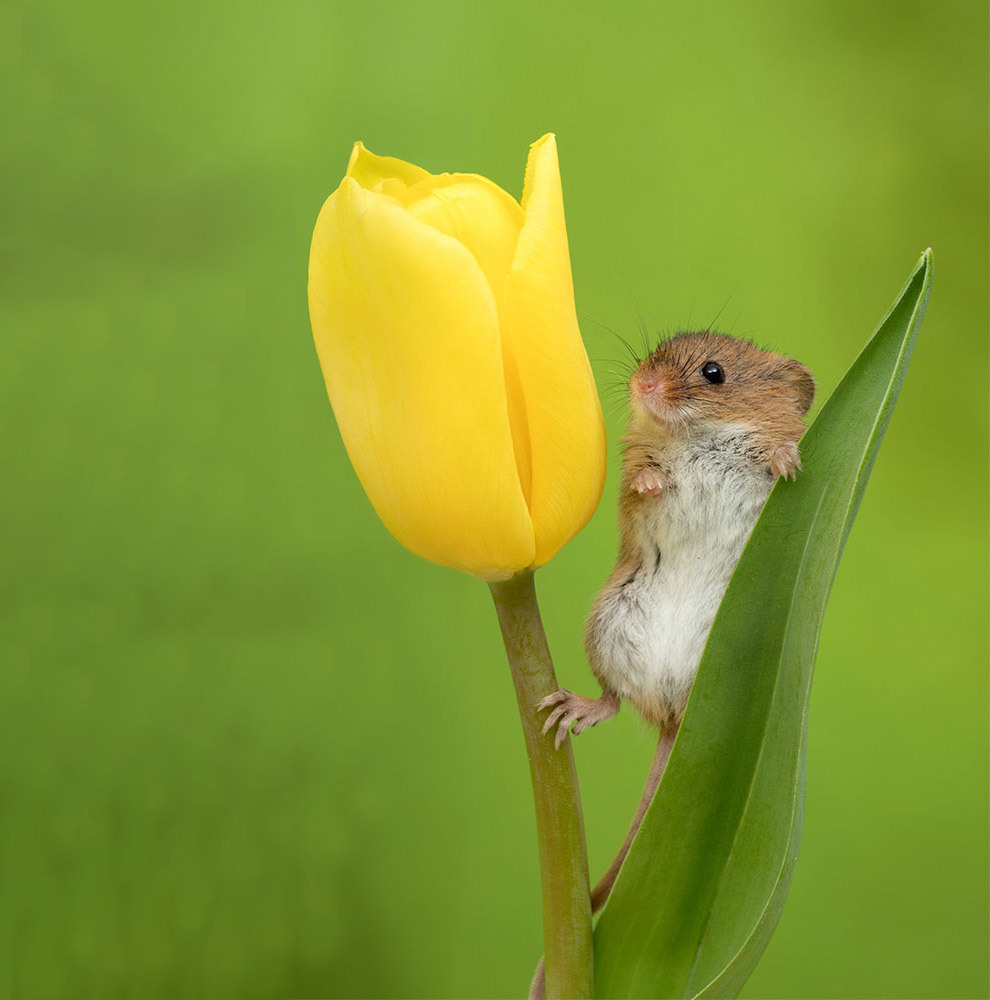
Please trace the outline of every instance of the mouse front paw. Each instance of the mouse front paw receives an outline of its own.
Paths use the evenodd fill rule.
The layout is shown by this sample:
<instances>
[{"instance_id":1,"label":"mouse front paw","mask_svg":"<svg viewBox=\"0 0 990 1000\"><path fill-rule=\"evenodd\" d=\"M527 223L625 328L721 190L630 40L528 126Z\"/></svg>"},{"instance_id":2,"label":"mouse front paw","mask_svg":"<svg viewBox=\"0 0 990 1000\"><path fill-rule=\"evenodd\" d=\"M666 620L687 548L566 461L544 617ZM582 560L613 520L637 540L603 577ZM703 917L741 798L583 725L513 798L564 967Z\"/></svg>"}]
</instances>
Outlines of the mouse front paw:
<instances>
[{"instance_id":1,"label":"mouse front paw","mask_svg":"<svg viewBox=\"0 0 990 1000\"><path fill-rule=\"evenodd\" d=\"M798 470L802 467L798 448L796 442L789 442L778 447L771 458L770 469L774 476L781 476L785 478L794 479Z\"/></svg>"},{"instance_id":2,"label":"mouse front paw","mask_svg":"<svg viewBox=\"0 0 990 1000\"><path fill-rule=\"evenodd\" d=\"M632 482L631 489L644 496L660 496L664 485L659 470L654 467L648 466L641 469Z\"/></svg>"},{"instance_id":3,"label":"mouse front paw","mask_svg":"<svg viewBox=\"0 0 990 1000\"><path fill-rule=\"evenodd\" d=\"M573 733L576 737L580 732L614 716L618 711L620 703L619 696L608 691L598 699L586 698L564 689L560 688L542 700L537 706L537 711L553 708L542 727L542 733L548 733L556 724L555 747L559 748L566 738L568 730L573 723Z\"/></svg>"}]
</instances>

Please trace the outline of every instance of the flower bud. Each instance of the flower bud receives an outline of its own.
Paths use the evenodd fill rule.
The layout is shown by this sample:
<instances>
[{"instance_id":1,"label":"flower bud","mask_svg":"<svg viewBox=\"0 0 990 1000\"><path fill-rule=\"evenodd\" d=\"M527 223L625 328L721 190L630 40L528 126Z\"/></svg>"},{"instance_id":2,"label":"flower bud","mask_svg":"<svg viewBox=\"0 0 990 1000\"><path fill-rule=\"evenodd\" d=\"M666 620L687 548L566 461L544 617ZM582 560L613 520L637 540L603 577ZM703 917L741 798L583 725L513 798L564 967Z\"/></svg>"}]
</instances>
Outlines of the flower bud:
<instances>
[{"instance_id":1,"label":"flower bud","mask_svg":"<svg viewBox=\"0 0 990 1000\"><path fill-rule=\"evenodd\" d=\"M309 307L315 341L328 392L348 455L377 514L400 543L427 559L494 581L545 563L586 524L601 497L605 468L605 439L601 408L576 318L555 138L548 134L531 146L521 204L488 179L474 174L433 174L396 158L375 156L357 142L343 181L322 207L313 235L309 268Z\"/></svg>"}]
</instances>

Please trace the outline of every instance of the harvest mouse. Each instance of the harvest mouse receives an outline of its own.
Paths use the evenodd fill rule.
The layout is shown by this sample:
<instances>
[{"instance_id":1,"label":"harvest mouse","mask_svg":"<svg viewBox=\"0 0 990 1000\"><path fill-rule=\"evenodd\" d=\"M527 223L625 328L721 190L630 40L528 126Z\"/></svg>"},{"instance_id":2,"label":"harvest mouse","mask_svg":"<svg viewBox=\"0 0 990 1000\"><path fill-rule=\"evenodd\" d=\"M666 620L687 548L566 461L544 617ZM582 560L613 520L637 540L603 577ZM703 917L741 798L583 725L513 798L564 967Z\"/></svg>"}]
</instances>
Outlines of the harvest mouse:
<instances>
[{"instance_id":1,"label":"harvest mouse","mask_svg":"<svg viewBox=\"0 0 990 1000\"><path fill-rule=\"evenodd\" d=\"M783 355L760 349L751 342L708 332L681 333L663 342L637 366L630 380L631 415L624 446L619 507L620 549L616 567L596 598L586 624L585 643L590 665L604 692L599 699L588 699L562 689L545 698L538 709L550 709L543 732L556 726L556 746L560 746L572 724L575 735L617 713L622 697L631 701L646 721L658 727L661 734L643 797L622 850L592 893L593 913L603 905L663 773L718 606L749 535L777 477L794 477L801 465L797 445L816 389L809 369Z\"/></svg>"}]
</instances>

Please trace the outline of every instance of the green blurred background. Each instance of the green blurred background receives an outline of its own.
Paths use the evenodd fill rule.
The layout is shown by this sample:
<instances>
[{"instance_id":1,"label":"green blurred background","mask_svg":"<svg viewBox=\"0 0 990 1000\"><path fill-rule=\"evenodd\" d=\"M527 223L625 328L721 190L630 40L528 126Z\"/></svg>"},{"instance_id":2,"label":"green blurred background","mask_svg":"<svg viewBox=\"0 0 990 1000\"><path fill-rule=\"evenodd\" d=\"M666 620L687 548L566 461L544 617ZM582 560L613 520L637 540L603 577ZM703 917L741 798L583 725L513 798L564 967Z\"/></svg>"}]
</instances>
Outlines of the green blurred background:
<instances>
[{"instance_id":1,"label":"green blurred background","mask_svg":"<svg viewBox=\"0 0 990 1000\"><path fill-rule=\"evenodd\" d=\"M856 355L926 245L935 247L935 290L912 368L837 579L821 645L811 716L807 812L801 859L783 920L745 995L752 997L975 997L988 995L987 406L987 10L984 2L861 2L396 4L179 2L167 5L15 0L0 7L4 139L0 153L0 469L0 994L15 997L495 997L521 994L541 946L537 864L530 786L511 684L485 586L411 557L385 533L359 488L333 424L309 331L304 282L312 222L343 171L353 139L432 168L481 171L519 196L527 145L548 129L558 133L579 314L601 386L623 351L598 322L635 337L637 302L655 329L717 326L793 353L816 371L824 398ZM594 692L579 640L584 612L613 562L621 399L605 396L612 461L606 495L592 523L539 577L544 614L563 684ZM654 738L631 709L576 742L594 877L622 839L647 770Z\"/></svg>"}]
</instances>

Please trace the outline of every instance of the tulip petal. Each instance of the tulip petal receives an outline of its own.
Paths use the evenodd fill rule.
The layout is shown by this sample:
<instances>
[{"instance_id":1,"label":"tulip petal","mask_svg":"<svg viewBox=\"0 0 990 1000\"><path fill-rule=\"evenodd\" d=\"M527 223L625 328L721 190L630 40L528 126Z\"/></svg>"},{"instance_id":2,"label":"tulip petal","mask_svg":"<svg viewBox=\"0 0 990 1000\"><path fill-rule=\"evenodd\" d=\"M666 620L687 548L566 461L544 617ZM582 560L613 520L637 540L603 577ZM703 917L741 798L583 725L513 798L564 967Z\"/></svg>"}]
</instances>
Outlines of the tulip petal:
<instances>
[{"instance_id":1,"label":"tulip petal","mask_svg":"<svg viewBox=\"0 0 990 1000\"><path fill-rule=\"evenodd\" d=\"M587 523L601 498L605 472L605 433L600 401L577 323L555 137L550 133L532 145L528 159L522 206L525 217L514 260L500 300L500 325L504 347L514 356L525 402L532 457L532 483L530 506L536 540L535 566L544 564Z\"/></svg>"},{"instance_id":2,"label":"tulip petal","mask_svg":"<svg viewBox=\"0 0 990 1000\"><path fill-rule=\"evenodd\" d=\"M370 151L359 141L354 144L348 166L346 176L351 177L362 187L367 190L398 197L413 185L431 176L425 169L395 157L380 156Z\"/></svg>"},{"instance_id":3,"label":"tulip petal","mask_svg":"<svg viewBox=\"0 0 990 1000\"><path fill-rule=\"evenodd\" d=\"M504 578L533 563L535 548L533 528L517 472L508 413L495 303L485 277L470 252L452 238L414 218L391 198L366 190L348 176L320 210L311 247L309 287L311 321L326 384L348 454L378 515L397 539L422 557L490 579Z\"/></svg>"},{"instance_id":4,"label":"tulip petal","mask_svg":"<svg viewBox=\"0 0 990 1000\"><path fill-rule=\"evenodd\" d=\"M522 209L512 196L485 177L466 174L444 174L429 177L410 188L400 199L411 214L455 239L472 253L485 275L498 307L505 282L513 262L520 232L524 221ZM511 346L503 343L503 360L509 415L518 475L526 502L530 500L532 459L524 399Z\"/></svg>"},{"instance_id":5,"label":"tulip petal","mask_svg":"<svg viewBox=\"0 0 990 1000\"><path fill-rule=\"evenodd\" d=\"M429 176L408 189L400 199L410 213L457 240L472 252L482 269L497 300L513 261L519 236L524 220L522 209L512 196L485 177L469 174L444 174Z\"/></svg>"}]
</instances>

